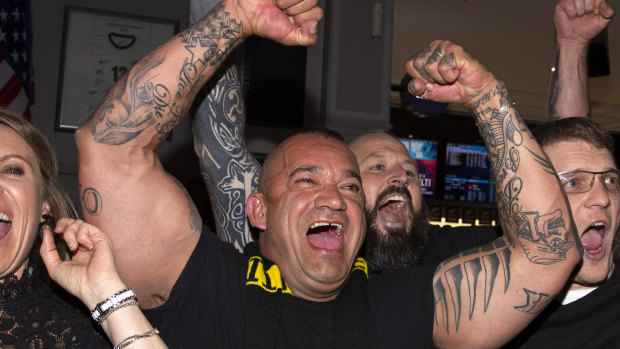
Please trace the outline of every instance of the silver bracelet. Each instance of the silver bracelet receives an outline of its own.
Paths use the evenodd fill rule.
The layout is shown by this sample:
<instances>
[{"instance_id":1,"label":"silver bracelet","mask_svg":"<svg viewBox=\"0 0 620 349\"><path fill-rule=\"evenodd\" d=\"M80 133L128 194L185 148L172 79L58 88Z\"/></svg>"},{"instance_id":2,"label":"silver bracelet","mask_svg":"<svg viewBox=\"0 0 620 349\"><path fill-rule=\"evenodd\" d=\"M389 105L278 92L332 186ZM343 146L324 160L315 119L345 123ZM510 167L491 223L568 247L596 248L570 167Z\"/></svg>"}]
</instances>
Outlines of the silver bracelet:
<instances>
[{"instance_id":1,"label":"silver bracelet","mask_svg":"<svg viewBox=\"0 0 620 349\"><path fill-rule=\"evenodd\" d=\"M159 331L155 328L142 334L138 334L130 336L124 339L115 346L114 345L113 349L120 349L124 348L134 342L143 338L152 337L150 336L158 335Z\"/></svg>"},{"instance_id":2,"label":"silver bracelet","mask_svg":"<svg viewBox=\"0 0 620 349\"><path fill-rule=\"evenodd\" d=\"M100 317L110 309L115 307L120 304L125 302L130 299L137 301L137 297L133 291L127 288L120 291L105 299L101 302L96 305L91 312L92 318L100 324Z\"/></svg>"},{"instance_id":3,"label":"silver bracelet","mask_svg":"<svg viewBox=\"0 0 620 349\"><path fill-rule=\"evenodd\" d=\"M517 104L508 93L508 103L504 104L498 111L493 111L491 116L490 118L486 120L482 120L475 123L475 126L478 127L483 124L491 123L494 118L505 115L506 112L509 107L513 107Z\"/></svg>"},{"instance_id":4,"label":"silver bracelet","mask_svg":"<svg viewBox=\"0 0 620 349\"><path fill-rule=\"evenodd\" d=\"M130 306L137 306L139 305L137 301L130 301L132 302L123 303L115 306L107 310L96 320L100 326L114 311Z\"/></svg>"}]
</instances>

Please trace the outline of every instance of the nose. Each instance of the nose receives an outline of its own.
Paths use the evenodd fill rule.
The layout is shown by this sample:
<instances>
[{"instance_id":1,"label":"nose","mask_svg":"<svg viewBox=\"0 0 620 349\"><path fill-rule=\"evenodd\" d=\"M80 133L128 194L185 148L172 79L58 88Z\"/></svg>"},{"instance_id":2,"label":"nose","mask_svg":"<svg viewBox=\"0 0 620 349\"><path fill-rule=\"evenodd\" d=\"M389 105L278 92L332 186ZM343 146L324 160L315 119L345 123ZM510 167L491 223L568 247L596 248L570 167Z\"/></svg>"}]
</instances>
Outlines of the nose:
<instances>
[{"instance_id":1,"label":"nose","mask_svg":"<svg viewBox=\"0 0 620 349\"><path fill-rule=\"evenodd\" d=\"M607 190L602 182L595 177L591 190L584 194L588 195L586 202L587 206L592 207L596 206L601 207L605 207L609 206L611 201L610 194Z\"/></svg>"},{"instance_id":2,"label":"nose","mask_svg":"<svg viewBox=\"0 0 620 349\"><path fill-rule=\"evenodd\" d=\"M393 167L392 167L388 174L388 183L391 185L407 185L409 178L406 171L400 166L395 166Z\"/></svg>"},{"instance_id":3,"label":"nose","mask_svg":"<svg viewBox=\"0 0 620 349\"><path fill-rule=\"evenodd\" d=\"M325 185L321 191L320 191L315 200L315 208L327 208L331 210L341 211L346 209L347 205L342 194L339 189L336 185Z\"/></svg>"}]
</instances>

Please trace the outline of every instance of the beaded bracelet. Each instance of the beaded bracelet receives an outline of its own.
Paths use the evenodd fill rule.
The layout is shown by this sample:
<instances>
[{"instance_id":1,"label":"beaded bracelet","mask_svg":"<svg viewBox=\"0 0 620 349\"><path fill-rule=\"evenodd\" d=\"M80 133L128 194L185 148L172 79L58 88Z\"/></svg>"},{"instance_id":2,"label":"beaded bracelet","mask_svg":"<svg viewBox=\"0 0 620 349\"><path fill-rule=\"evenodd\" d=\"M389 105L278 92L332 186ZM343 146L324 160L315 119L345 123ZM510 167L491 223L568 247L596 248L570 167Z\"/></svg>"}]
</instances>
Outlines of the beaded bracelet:
<instances>
[{"instance_id":1,"label":"beaded bracelet","mask_svg":"<svg viewBox=\"0 0 620 349\"><path fill-rule=\"evenodd\" d=\"M160 334L159 333L159 331L155 328L142 334L138 334L130 336L124 339L115 346L114 345L113 349L121 349L138 340Z\"/></svg>"},{"instance_id":2,"label":"beaded bracelet","mask_svg":"<svg viewBox=\"0 0 620 349\"><path fill-rule=\"evenodd\" d=\"M91 312L93 319L100 324L103 321L99 319L106 313L109 313L106 315L119 308L115 308L119 305L131 299L137 302L137 297L133 291L127 288L116 293L97 304Z\"/></svg>"}]
</instances>

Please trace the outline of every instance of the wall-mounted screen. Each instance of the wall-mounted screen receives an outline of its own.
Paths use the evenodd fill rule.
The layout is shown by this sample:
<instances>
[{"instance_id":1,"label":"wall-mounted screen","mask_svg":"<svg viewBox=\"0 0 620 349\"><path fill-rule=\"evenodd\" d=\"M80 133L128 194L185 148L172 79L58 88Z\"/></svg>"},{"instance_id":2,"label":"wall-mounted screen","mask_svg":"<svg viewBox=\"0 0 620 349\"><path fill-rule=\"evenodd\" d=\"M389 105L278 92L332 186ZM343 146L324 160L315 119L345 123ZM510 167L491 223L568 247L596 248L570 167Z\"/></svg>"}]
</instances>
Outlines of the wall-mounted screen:
<instances>
[{"instance_id":1,"label":"wall-mounted screen","mask_svg":"<svg viewBox=\"0 0 620 349\"><path fill-rule=\"evenodd\" d=\"M481 145L477 145L447 142L446 145L446 159L444 169L444 200L452 200L478 202L495 202L495 183L485 147Z\"/></svg>"},{"instance_id":2,"label":"wall-mounted screen","mask_svg":"<svg viewBox=\"0 0 620 349\"><path fill-rule=\"evenodd\" d=\"M434 198L436 192L437 170L437 142L433 141L402 138L399 139L405 146L414 160L418 169L420 183L421 187L422 195L427 198Z\"/></svg>"}]
</instances>

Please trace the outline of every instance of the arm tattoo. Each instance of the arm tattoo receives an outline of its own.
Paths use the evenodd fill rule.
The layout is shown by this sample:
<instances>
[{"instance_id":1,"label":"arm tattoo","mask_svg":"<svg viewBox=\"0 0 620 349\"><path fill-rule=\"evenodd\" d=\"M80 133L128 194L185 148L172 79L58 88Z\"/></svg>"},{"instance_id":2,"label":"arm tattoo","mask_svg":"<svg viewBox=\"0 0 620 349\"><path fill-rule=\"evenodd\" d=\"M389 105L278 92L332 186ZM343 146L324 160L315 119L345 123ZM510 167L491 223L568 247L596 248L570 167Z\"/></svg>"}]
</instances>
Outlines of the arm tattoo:
<instances>
[{"instance_id":1,"label":"arm tattoo","mask_svg":"<svg viewBox=\"0 0 620 349\"><path fill-rule=\"evenodd\" d=\"M90 187L83 188L81 184L79 185L80 197L80 201L84 209L85 213L91 216L97 216L101 212L102 208L102 201L101 196L98 191L94 188Z\"/></svg>"},{"instance_id":2,"label":"arm tattoo","mask_svg":"<svg viewBox=\"0 0 620 349\"><path fill-rule=\"evenodd\" d=\"M550 297L550 295L543 293L538 293L534 291L522 288L526 295L526 299L525 304L513 307L517 310L527 313L534 314L534 315L539 314L554 297Z\"/></svg>"},{"instance_id":3,"label":"arm tattoo","mask_svg":"<svg viewBox=\"0 0 620 349\"><path fill-rule=\"evenodd\" d=\"M544 171L554 176L556 175L555 169L554 169L552 165L546 158L535 153L530 150L530 149L526 148L528 151L533 157L535 161L541 165Z\"/></svg>"},{"instance_id":4,"label":"arm tattoo","mask_svg":"<svg viewBox=\"0 0 620 349\"><path fill-rule=\"evenodd\" d=\"M187 201L189 213L189 218L188 223L191 229L200 232L202 229L202 220L200 216L199 212L194 203L191 197L185 188L180 181L179 181L174 177L168 173L169 178L178 186L180 190L182 190Z\"/></svg>"},{"instance_id":5,"label":"arm tattoo","mask_svg":"<svg viewBox=\"0 0 620 349\"><path fill-rule=\"evenodd\" d=\"M242 95L239 75L235 66L231 66L212 89L196 113L193 126L195 149L199 158L204 180L208 190L216 222L218 235L224 241L230 242L236 247L241 249L252 239L246 217L246 203L248 195L257 189L261 166L248 151L244 141L244 135L245 112Z\"/></svg>"},{"instance_id":6,"label":"arm tattoo","mask_svg":"<svg viewBox=\"0 0 620 349\"><path fill-rule=\"evenodd\" d=\"M564 220L562 216L562 212L559 209L547 215L540 215L536 212L529 212L521 213L520 218L515 220L518 226L517 234L517 238L527 257L533 263L547 265L565 260L567 251L575 244L569 240L569 231L566 229Z\"/></svg>"},{"instance_id":7,"label":"arm tattoo","mask_svg":"<svg viewBox=\"0 0 620 349\"><path fill-rule=\"evenodd\" d=\"M484 107L485 104L500 97L500 108L510 102L505 86L501 83L488 94L482 97L474 105L478 120L486 120L481 122L481 135L487 145L488 153L496 179L497 201L504 237L486 246L464 252L452 259L446 261L437 269L433 286L435 299L435 324L444 328L448 333L452 330L457 331L463 319L473 319L477 303L483 302L480 308L486 313L492 298L497 277L503 276L503 293L507 292L511 281L510 262L512 249L522 248L530 264L548 265L565 260L567 252L575 244L570 239L567 223L560 209L545 214L538 212L524 212L520 197L528 183L519 176L521 157L533 155L534 161L547 173L556 177L552 167L543 155L537 155L525 147L524 137L531 137L514 108L508 108L502 112L492 107ZM530 313L537 313L547 303L550 296L525 289L526 300L524 305L514 306L517 310ZM475 299L478 292L484 296L482 300ZM469 308L463 309L467 303Z\"/></svg>"},{"instance_id":8,"label":"arm tattoo","mask_svg":"<svg viewBox=\"0 0 620 349\"><path fill-rule=\"evenodd\" d=\"M537 264L549 264L565 260L567 250L574 245L570 241L565 220L560 209L544 215L537 212L522 212L522 207L519 198L525 184L522 178L517 175L520 165L521 149L526 149L528 154L532 154L536 162L541 165L542 169L551 175L555 176L552 166L543 155L538 155L523 146L523 126L515 127L510 110L514 111L514 118L521 124L521 119L515 109L509 109L504 113L499 113L497 109L487 108L479 113L491 113L490 120L482 123L481 134L488 146L488 153L496 175L496 181L498 210L502 218L502 224L505 232L515 232L517 239L524 250L530 262ZM500 96L500 107L508 103L508 92L501 82L490 94ZM479 107L491 100L490 95L481 98L474 106ZM511 246L515 247L512 234L507 234L507 239Z\"/></svg>"},{"instance_id":9,"label":"arm tattoo","mask_svg":"<svg viewBox=\"0 0 620 349\"><path fill-rule=\"evenodd\" d=\"M435 301L435 324L439 325L437 315L441 311L443 321L442 325L449 334L451 326L458 332L462 312L466 311L469 321L473 317L476 304L476 296L478 288L482 287L484 291L483 306L484 312L486 312L491 299L495 283L500 270L504 278L503 290L504 294L508 289L510 278L509 264L511 255L510 249L502 239L498 239L490 244L462 252L454 258L473 256L466 261L441 271L439 270L450 263L452 259L444 261L438 268L437 278L433 285ZM466 297L469 305L468 309L461 309L465 306L462 298Z\"/></svg>"},{"instance_id":10,"label":"arm tattoo","mask_svg":"<svg viewBox=\"0 0 620 349\"><path fill-rule=\"evenodd\" d=\"M114 145L124 144L134 139L150 126L155 128L159 143L163 142L173 127L177 125L198 92L199 86L206 82L206 68L219 66L233 48L239 44L242 36L242 24L231 17L223 5L217 5L207 17L173 39L185 44L187 54L178 75L176 83L169 86L156 82L156 78L165 71L156 69L165 62L166 57L156 51L152 52L146 56L111 90L103 104L95 112L96 122L90 131L96 142Z\"/></svg>"}]
</instances>

